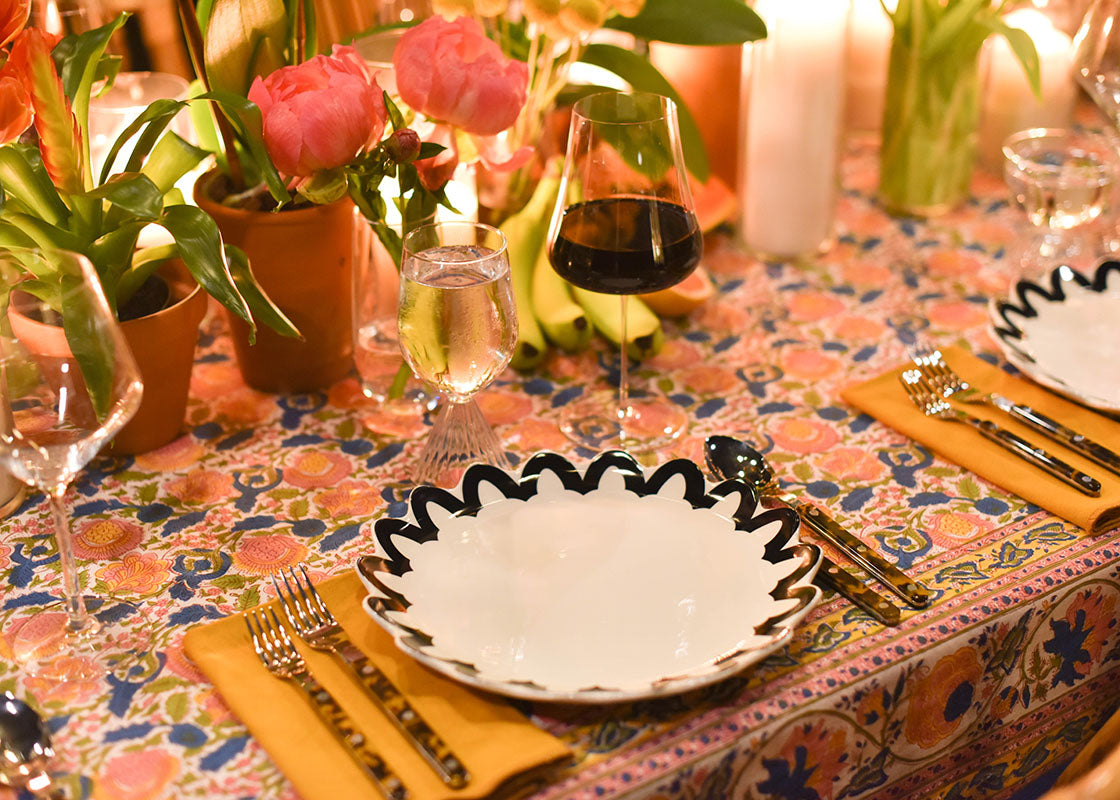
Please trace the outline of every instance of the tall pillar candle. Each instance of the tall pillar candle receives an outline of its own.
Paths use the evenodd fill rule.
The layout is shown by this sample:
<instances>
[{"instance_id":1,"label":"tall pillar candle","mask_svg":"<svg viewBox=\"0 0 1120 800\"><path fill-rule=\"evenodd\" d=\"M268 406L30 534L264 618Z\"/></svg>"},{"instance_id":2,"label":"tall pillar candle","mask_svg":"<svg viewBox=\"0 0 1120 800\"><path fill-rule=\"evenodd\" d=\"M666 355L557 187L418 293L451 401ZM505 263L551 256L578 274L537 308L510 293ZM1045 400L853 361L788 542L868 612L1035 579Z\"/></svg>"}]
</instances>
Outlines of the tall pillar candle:
<instances>
[{"instance_id":1,"label":"tall pillar candle","mask_svg":"<svg viewBox=\"0 0 1120 800\"><path fill-rule=\"evenodd\" d=\"M843 109L846 26L850 3L837 0L759 0L754 7L767 24L768 38L750 45L749 70L744 72L746 120L740 158L741 230L747 246L758 254L779 257L792 257L818 252L831 241L838 187L838 161Z\"/></svg>"},{"instance_id":2,"label":"tall pillar candle","mask_svg":"<svg viewBox=\"0 0 1120 800\"><path fill-rule=\"evenodd\" d=\"M851 131L863 133L876 133L881 128L888 68L890 44L894 26L881 0L853 0L849 30L846 72L846 126ZM897 0L886 0L886 6L893 10L897 5Z\"/></svg>"},{"instance_id":3,"label":"tall pillar candle","mask_svg":"<svg viewBox=\"0 0 1120 800\"><path fill-rule=\"evenodd\" d=\"M1041 100L1033 94L1022 66L1003 37L993 35L987 43L981 68L986 77L983 96L978 145L981 164L991 171L1002 172L1002 144L1007 137L1018 131L1036 127L1064 128L1071 124L1076 97L1076 87L1072 73L1073 49L1071 37L1055 27L1047 16L1035 9L1021 9L1007 15L1004 20L1009 26L1026 31L1031 38L1039 55L1041 82Z\"/></svg>"}]
</instances>

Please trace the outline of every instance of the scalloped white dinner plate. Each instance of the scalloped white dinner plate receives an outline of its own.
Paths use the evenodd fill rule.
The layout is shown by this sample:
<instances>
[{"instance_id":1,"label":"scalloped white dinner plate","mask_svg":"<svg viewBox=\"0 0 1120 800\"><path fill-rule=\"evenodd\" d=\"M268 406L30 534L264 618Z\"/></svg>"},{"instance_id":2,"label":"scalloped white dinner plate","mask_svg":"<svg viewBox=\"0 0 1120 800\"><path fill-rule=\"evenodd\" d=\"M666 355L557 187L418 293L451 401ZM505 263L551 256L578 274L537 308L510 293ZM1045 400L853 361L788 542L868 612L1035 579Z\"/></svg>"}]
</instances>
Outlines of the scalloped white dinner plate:
<instances>
[{"instance_id":1,"label":"scalloped white dinner plate","mask_svg":"<svg viewBox=\"0 0 1120 800\"><path fill-rule=\"evenodd\" d=\"M1089 278L1067 267L1056 268L1042 285L1024 281L1017 284L1013 300L992 300L989 309L992 332L1006 359L1029 377L1045 386L1094 408L1115 412L1120 411L1120 339L1117 335L1117 323L1120 318L1120 262L1105 261Z\"/></svg>"},{"instance_id":2,"label":"scalloped white dinner plate","mask_svg":"<svg viewBox=\"0 0 1120 800\"><path fill-rule=\"evenodd\" d=\"M413 490L406 520L382 519L375 525L379 554L361 559L358 571L370 592L364 606L402 650L433 669L473 686L515 697L564 702L622 701L671 694L710 684L739 671L787 643L795 626L821 596L812 581L820 560L820 549L797 541L798 516L788 508L762 509L752 488L735 480L711 486L694 463L678 459L646 472L629 455L614 451L602 454L581 471L559 455L544 452L531 458L518 476L483 464L470 467L454 493L427 486Z\"/></svg>"}]
</instances>

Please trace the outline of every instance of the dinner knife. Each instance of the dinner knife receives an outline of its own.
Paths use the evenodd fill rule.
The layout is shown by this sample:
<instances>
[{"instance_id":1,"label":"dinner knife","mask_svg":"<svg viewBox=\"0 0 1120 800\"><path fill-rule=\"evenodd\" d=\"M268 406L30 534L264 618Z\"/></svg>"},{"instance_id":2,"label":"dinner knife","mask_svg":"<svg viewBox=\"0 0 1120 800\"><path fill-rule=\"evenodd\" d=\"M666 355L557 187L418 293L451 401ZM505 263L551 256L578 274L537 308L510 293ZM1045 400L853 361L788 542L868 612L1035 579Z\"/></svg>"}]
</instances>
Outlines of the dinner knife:
<instances>
[{"instance_id":1,"label":"dinner knife","mask_svg":"<svg viewBox=\"0 0 1120 800\"><path fill-rule=\"evenodd\" d=\"M1001 410L1051 439L1082 455L1107 469L1115 474L1120 475L1120 455L1083 435L1026 405L1017 403L1001 395L993 393L989 395L990 402Z\"/></svg>"}]
</instances>

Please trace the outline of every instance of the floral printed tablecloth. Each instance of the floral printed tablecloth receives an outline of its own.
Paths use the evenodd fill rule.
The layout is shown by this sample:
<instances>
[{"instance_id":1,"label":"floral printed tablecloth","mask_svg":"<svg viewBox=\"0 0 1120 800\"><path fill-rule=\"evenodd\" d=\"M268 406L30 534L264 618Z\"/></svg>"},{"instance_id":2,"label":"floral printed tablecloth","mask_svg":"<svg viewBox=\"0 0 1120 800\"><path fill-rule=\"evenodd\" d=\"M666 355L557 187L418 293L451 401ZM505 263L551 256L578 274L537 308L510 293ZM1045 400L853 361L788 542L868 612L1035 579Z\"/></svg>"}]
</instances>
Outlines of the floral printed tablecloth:
<instances>
[{"instance_id":1,"label":"floral printed tablecloth","mask_svg":"<svg viewBox=\"0 0 1120 800\"><path fill-rule=\"evenodd\" d=\"M963 344L993 360L996 352L985 331L987 298L1005 289L1010 277L1001 257L1021 224L1000 180L978 173L968 207L930 223L889 218L874 202L875 152L855 146L845 160L836 245L819 258L797 263L762 263L744 254L727 235L710 237L704 263L719 285L718 297L672 328L662 354L640 365L634 382L656 381L691 418L691 430L670 455L699 458L706 434L740 434L765 448L791 490L819 504L940 592L933 607L888 630L835 596L815 608L790 646L741 676L698 693L661 701L569 711L530 709L537 723L572 743L578 761L539 797L997 798L1063 762L1120 702L1119 531L1093 537L939 459L839 400L841 388L903 362L906 343L919 334L941 344ZM72 491L75 551L91 589L142 597L159 627L143 672L99 687L52 686L19 675L0 634L0 687L33 697L55 730L59 766L76 797L122 800L149 798L292 798L294 791L181 650L182 635L194 624L250 608L271 595L270 571L304 561L318 578L346 569L371 546L371 520L404 512L406 469L420 449L427 419L372 408L351 379L322 394L277 397L256 392L242 384L220 321L214 319L200 342L185 436L160 452L95 462ZM614 355L601 346L578 356L555 355L534 374L508 373L480 398L484 411L518 460L542 448L574 454L557 429L558 407L617 369ZM1 635L61 581L47 504L35 495L0 525Z\"/></svg>"}]
</instances>

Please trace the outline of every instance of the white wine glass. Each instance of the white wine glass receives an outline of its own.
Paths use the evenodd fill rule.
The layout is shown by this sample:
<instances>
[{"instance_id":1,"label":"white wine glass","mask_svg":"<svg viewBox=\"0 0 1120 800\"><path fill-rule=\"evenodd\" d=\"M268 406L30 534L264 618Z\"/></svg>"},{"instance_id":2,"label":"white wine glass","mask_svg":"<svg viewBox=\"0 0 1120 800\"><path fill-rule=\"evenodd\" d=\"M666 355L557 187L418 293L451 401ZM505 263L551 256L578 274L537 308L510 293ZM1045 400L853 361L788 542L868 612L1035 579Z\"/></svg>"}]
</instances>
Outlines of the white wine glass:
<instances>
[{"instance_id":1,"label":"white wine glass","mask_svg":"<svg viewBox=\"0 0 1120 800\"><path fill-rule=\"evenodd\" d=\"M518 332L505 237L498 229L476 222L450 221L420 226L404 236L397 331L403 355L416 375L439 391L446 400L434 421L414 476L417 483L448 486L456 483L463 468L478 461L505 468L510 464L498 440L472 397L496 378L510 364Z\"/></svg>"},{"instance_id":2,"label":"white wine glass","mask_svg":"<svg viewBox=\"0 0 1120 800\"><path fill-rule=\"evenodd\" d=\"M665 397L631 400L629 387L627 317L631 296L666 289L687 277L700 262L703 244L684 165L675 104L668 98L652 93L602 92L581 99L574 105L559 195L548 234L550 263L557 273L580 290L619 296L620 379L615 413L604 412L616 403L612 397L594 394L566 405L560 428L575 443L595 450L608 443L637 453L657 451L681 436L688 418Z\"/></svg>"},{"instance_id":3,"label":"white wine glass","mask_svg":"<svg viewBox=\"0 0 1120 800\"><path fill-rule=\"evenodd\" d=\"M62 577L61 598L35 609L20 609L24 616L4 630L15 658L27 674L58 681L87 680L122 671L151 648L149 626L136 624L139 608L123 600L84 596L75 559L65 498L70 483L136 412L142 395L141 375L88 259L74 253L8 250L0 252L0 387L11 415L9 428L0 430L0 466L48 498ZM60 324L59 309L66 310L66 329ZM32 276L55 276L55 280L27 279Z\"/></svg>"}]
</instances>

